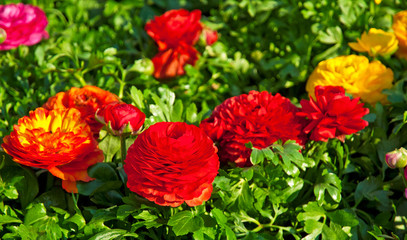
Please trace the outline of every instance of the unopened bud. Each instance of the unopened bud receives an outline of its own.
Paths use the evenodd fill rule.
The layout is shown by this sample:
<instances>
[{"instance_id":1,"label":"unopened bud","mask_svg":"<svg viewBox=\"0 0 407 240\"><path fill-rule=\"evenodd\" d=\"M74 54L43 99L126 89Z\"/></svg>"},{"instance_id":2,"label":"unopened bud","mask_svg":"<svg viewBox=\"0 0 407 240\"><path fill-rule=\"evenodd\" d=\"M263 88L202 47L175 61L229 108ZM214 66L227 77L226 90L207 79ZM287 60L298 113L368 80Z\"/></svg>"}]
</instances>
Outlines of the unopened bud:
<instances>
[{"instance_id":1,"label":"unopened bud","mask_svg":"<svg viewBox=\"0 0 407 240\"><path fill-rule=\"evenodd\" d=\"M4 42L7 38L7 34L5 30L1 28L0 29L0 44Z\"/></svg>"},{"instance_id":2,"label":"unopened bud","mask_svg":"<svg viewBox=\"0 0 407 240\"><path fill-rule=\"evenodd\" d=\"M396 168L404 168L407 164L407 151L405 148L401 147L401 148L388 153L385 155L385 159L388 166L393 169Z\"/></svg>"}]
</instances>

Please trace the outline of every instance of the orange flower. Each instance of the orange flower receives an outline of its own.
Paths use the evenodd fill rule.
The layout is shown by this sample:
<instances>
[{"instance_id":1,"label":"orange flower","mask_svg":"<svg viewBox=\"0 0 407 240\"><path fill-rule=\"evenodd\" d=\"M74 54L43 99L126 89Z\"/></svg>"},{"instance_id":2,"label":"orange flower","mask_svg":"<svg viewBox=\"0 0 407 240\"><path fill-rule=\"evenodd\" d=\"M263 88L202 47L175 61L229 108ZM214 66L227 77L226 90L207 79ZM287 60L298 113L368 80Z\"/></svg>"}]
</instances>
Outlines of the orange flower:
<instances>
[{"instance_id":1,"label":"orange flower","mask_svg":"<svg viewBox=\"0 0 407 240\"><path fill-rule=\"evenodd\" d=\"M348 44L352 49L358 52L367 52L371 57L375 57L378 55L385 56L393 54L397 50L398 46L398 40L393 32L386 32L380 29L371 28L368 33L364 32L361 37L357 39L357 42L352 42Z\"/></svg>"},{"instance_id":2,"label":"orange flower","mask_svg":"<svg viewBox=\"0 0 407 240\"><path fill-rule=\"evenodd\" d=\"M396 53L397 56L401 58L407 59L407 10L406 10L399 12L393 16L393 23L392 27L397 39L398 39L399 43L399 48L397 52Z\"/></svg>"},{"instance_id":3,"label":"orange flower","mask_svg":"<svg viewBox=\"0 0 407 240\"><path fill-rule=\"evenodd\" d=\"M101 128L104 126L95 119L95 112L100 108L110 103L119 101L119 98L114 94L107 91L101 89L95 86L86 86L82 88L73 87L66 92L61 92L50 98L48 100L43 106L45 108L49 110L61 108L63 109L70 108L75 108L79 110L83 119L88 123L95 137L97 137Z\"/></svg>"},{"instance_id":4,"label":"orange flower","mask_svg":"<svg viewBox=\"0 0 407 240\"><path fill-rule=\"evenodd\" d=\"M12 156L14 161L20 164L38 168L47 169L52 174L62 180L62 187L68 192L77 193L76 181L83 181L87 182L93 179L87 173L88 167L98 162L102 162L104 158L103 152L97 146L97 142L93 137L90 128L81 117L81 113L77 110L72 108L68 109L57 109L49 111L43 108L38 108L34 111L31 111L29 115L19 119L18 124L14 125L14 129L9 135L4 137L2 146L6 153Z\"/></svg>"}]
</instances>

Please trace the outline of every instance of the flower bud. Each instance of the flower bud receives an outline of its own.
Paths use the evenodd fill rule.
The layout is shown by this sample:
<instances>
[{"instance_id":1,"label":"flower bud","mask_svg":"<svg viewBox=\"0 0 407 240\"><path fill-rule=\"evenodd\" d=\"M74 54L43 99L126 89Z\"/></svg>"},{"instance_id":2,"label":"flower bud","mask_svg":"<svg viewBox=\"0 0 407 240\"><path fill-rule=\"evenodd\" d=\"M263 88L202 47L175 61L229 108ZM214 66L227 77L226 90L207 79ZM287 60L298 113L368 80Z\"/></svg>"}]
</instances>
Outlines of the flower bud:
<instances>
[{"instance_id":1,"label":"flower bud","mask_svg":"<svg viewBox=\"0 0 407 240\"><path fill-rule=\"evenodd\" d=\"M396 168L404 168L407 164L407 151L405 148L401 147L401 148L388 153L385 155L385 159L388 166L393 169Z\"/></svg>"},{"instance_id":2,"label":"flower bud","mask_svg":"<svg viewBox=\"0 0 407 240\"><path fill-rule=\"evenodd\" d=\"M7 34L5 30L1 28L0 29L0 44L4 42L7 38Z\"/></svg>"},{"instance_id":3,"label":"flower bud","mask_svg":"<svg viewBox=\"0 0 407 240\"><path fill-rule=\"evenodd\" d=\"M100 122L106 126L108 131L114 135L121 135L127 133L135 134L139 132L143 125L145 120L145 114L136 107L130 104L119 102L114 102L105 106L97 111L94 117Z\"/></svg>"}]
</instances>

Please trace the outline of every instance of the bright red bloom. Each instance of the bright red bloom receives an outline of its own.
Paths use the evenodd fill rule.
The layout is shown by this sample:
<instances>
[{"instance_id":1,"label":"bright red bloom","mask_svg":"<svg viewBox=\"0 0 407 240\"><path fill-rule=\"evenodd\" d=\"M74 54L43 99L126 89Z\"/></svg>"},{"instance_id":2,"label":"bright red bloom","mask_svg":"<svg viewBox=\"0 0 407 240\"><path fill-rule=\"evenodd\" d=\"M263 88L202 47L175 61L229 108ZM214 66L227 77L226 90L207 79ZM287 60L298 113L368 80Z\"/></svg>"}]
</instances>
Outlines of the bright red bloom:
<instances>
[{"instance_id":1,"label":"bright red bloom","mask_svg":"<svg viewBox=\"0 0 407 240\"><path fill-rule=\"evenodd\" d=\"M157 16L146 24L145 29L148 35L154 39L158 45L160 51L166 50L169 48L175 48L179 46L181 42L191 46L195 44L199 39L202 30L202 26L200 22L201 14L201 10L194 10L190 12L184 9L179 9L177 10L172 10L168 11L161 16Z\"/></svg>"},{"instance_id":2,"label":"bright red bloom","mask_svg":"<svg viewBox=\"0 0 407 240\"><path fill-rule=\"evenodd\" d=\"M15 4L0 5L0 29L3 29L2 33L5 40L0 45L0 50L7 50L16 48L20 45L30 46L36 44L45 38L50 37L45 29L48 24L47 18L43 10L35 6L19 3Z\"/></svg>"},{"instance_id":3,"label":"bright red bloom","mask_svg":"<svg viewBox=\"0 0 407 240\"><path fill-rule=\"evenodd\" d=\"M194 47L187 45L183 44L173 49L171 48L164 51L159 52L152 60L154 67L154 77L161 79L171 78L176 76L185 74L184 66L187 64L194 65L198 59L199 54Z\"/></svg>"},{"instance_id":4,"label":"bright red bloom","mask_svg":"<svg viewBox=\"0 0 407 240\"><path fill-rule=\"evenodd\" d=\"M326 141L330 138L337 138L342 141L344 141L345 136L351 134L358 132L368 126L368 122L361 118L370 112L368 108L363 108L364 104L359 102L360 97L352 99L345 95L345 91L343 87L333 86L315 86L315 94L316 100L310 98L310 100L301 100L300 104L302 107L301 112L297 113L298 116L306 117L309 121L309 123L304 129L305 134L311 133L310 140L319 141Z\"/></svg>"},{"instance_id":5,"label":"bright red bloom","mask_svg":"<svg viewBox=\"0 0 407 240\"><path fill-rule=\"evenodd\" d=\"M69 192L77 193L76 181L83 181L87 182L93 179L87 173L88 167L104 160L103 152L97 147L97 142L93 137L90 128L82 118L79 111L73 108L67 109L58 109L49 111L43 108L38 108L34 111L30 111L30 115L19 119L18 124L13 126L14 130L9 135L4 137L2 147L6 153L12 156L14 161L23 165L39 168L46 169L52 174L62 180L62 187Z\"/></svg>"},{"instance_id":6,"label":"bright red bloom","mask_svg":"<svg viewBox=\"0 0 407 240\"><path fill-rule=\"evenodd\" d=\"M128 177L127 185L130 190L154 202L159 205L176 207L185 202L190 206L196 206L209 199L212 192L212 183L218 172L219 166L219 161L216 153L217 149L210 138L198 127L179 122L160 122L151 126L139 135L134 144L130 146L125 160L124 169Z\"/></svg>"},{"instance_id":7,"label":"bright red bloom","mask_svg":"<svg viewBox=\"0 0 407 240\"><path fill-rule=\"evenodd\" d=\"M303 132L304 120L296 116L298 108L293 105L290 100L278 94L274 96L267 92L250 91L249 94L244 94L234 97L228 99L214 109L213 113L209 118L202 121L200 126L206 131L213 141L218 142L219 146L219 156L222 161L227 161L234 162L240 167L251 166L250 158L251 150L244 145L250 141L254 147L261 149L269 146L279 139L283 141L294 140L300 145L304 145L306 141L306 136Z\"/></svg>"},{"instance_id":8,"label":"bright red bloom","mask_svg":"<svg viewBox=\"0 0 407 240\"><path fill-rule=\"evenodd\" d=\"M86 86L82 88L73 87L66 92L61 92L50 98L48 100L43 106L45 108L49 110L63 108L61 109L70 108L74 108L78 109L81 113L82 118L88 123L91 129L94 134L94 136L98 136L100 130L104 125L95 120L95 114L98 109L110 103L119 101L119 98L114 94L107 91L101 89L95 86Z\"/></svg>"},{"instance_id":9,"label":"bright red bloom","mask_svg":"<svg viewBox=\"0 0 407 240\"><path fill-rule=\"evenodd\" d=\"M132 105L121 102L113 102L98 110L95 115L96 119L107 126L109 131L110 131L115 135L121 135L124 131L129 127L130 133L134 134L138 132L144 124L145 118L145 114L136 107Z\"/></svg>"}]
</instances>

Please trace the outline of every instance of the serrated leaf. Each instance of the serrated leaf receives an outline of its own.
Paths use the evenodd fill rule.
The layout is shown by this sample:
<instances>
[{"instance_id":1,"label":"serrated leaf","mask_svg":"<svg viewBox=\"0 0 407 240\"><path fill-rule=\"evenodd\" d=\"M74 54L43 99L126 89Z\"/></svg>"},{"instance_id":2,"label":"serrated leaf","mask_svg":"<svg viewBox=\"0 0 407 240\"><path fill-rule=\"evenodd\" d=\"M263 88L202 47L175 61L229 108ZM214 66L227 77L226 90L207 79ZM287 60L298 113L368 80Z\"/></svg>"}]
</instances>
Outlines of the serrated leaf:
<instances>
[{"instance_id":1,"label":"serrated leaf","mask_svg":"<svg viewBox=\"0 0 407 240\"><path fill-rule=\"evenodd\" d=\"M204 223L202 218L199 216L194 216L192 212L188 211L183 211L177 213L170 218L167 224L173 227L172 229L177 237L178 236L184 235L188 233L197 231L198 230L202 227Z\"/></svg>"}]
</instances>

